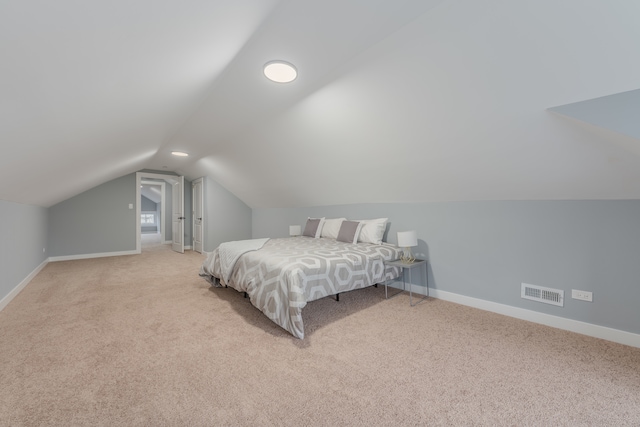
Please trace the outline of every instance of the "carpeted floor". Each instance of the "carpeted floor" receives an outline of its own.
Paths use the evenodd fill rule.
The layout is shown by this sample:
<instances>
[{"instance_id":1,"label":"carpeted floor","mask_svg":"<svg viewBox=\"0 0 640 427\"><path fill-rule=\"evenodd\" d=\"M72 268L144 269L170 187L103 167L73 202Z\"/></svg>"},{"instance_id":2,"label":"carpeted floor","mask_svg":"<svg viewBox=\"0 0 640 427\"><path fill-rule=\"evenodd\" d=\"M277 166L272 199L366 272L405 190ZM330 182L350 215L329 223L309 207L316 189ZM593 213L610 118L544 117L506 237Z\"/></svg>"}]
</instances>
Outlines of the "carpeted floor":
<instances>
[{"instance_id":1,"label":"carpeted floor","mask_svg":"<svg viewBox=\"0 0 640 427\"><path fill-rule=\"evenodd\" d=\"M197 253L175 254L163 245L146 247L141 255L50 263L0 314L0 426L43 425L152 426L285 425L453 425L640 426L640 350L434 299L410 308L407 294L384 301L384 288L370 288L341 295L340 302L327 298L310 303L304 310L306 339L298 340L274 324L233 289L213 289L197 275L203 256Z\"/></svg>"}]
</instances>

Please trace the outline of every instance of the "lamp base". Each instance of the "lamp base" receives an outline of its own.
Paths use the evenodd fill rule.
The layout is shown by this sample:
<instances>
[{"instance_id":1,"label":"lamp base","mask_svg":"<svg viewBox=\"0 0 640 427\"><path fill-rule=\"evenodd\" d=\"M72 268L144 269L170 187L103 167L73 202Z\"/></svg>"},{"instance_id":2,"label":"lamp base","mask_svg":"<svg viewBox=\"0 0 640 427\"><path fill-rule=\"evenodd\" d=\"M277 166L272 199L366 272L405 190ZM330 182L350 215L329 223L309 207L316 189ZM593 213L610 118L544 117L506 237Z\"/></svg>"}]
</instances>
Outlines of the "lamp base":
<instances>
[{"instance_id":1,"label":"lamp base","mask_svg":"<svg viewBox=\"0 0 640 427\"><path fill-rule=\"evenodd\" d=\"M403 254L400 259L401 262L407 264L412 264L416 259L409 248L407 246L403 252Z\"/></svg>"}]
</instances>

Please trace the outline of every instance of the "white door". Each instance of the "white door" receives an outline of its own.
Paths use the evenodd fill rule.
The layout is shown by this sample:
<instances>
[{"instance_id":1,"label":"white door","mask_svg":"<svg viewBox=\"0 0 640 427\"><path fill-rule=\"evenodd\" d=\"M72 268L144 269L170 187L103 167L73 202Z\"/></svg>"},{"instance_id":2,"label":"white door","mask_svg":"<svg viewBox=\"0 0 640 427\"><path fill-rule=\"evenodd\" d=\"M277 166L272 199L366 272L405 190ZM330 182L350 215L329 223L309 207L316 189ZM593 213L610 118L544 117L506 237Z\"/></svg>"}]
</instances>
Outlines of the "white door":
<instances>
[{"instance_id":1,"label":"white door","mask_svg":"<svg viewBox=\"0 0 640 427\"><path fill-rule=\"evenodd\" d=\"M193 234L193 250L202 253L203 251L203 180L202 178L195 180L192 184L192 192Z\"/></svg>"},{"instance_id":2,"label":"white door","mask_svg":"<svg viewBox=\"0 0 640 427\"><path fill-rule=\"evenodd\" d=\"M173 218L172 219L172 249L177 252L184 253L184 221L185 219L184 214L184 177L180 176L177 180L172 182L172 188L173 192L172 197Z\"/></svg>"}]
</instances>

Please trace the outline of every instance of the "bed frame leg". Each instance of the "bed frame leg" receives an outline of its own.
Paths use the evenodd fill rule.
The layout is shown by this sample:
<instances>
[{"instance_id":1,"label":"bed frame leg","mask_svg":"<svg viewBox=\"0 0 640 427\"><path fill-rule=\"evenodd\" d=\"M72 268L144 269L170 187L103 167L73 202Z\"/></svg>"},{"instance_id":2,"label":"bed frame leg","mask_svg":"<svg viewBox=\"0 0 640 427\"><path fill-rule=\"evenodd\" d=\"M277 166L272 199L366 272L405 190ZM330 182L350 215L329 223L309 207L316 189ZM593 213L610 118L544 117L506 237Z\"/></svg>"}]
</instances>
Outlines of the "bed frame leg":
<instances>
[{"instance_id":1,"label":"bed frame leg","mask_svg":"<svg viewBox=\"0 0 640 427\"><path fill-rule=\"evenodd\" d=\"M336 297L336 301L339 302L339 296L340 294L339 293L335 295Z\"/></svg>"},{"instance_id":2,"label":"bed frame leg","mask_svg":"<svg viewBox=\"0 0 640 427\"><path fill-rule=\"evenodd\" d=\"M248 295L245 291L244 294L244 298L247 298Z\"/></svg>"}]
</instances>

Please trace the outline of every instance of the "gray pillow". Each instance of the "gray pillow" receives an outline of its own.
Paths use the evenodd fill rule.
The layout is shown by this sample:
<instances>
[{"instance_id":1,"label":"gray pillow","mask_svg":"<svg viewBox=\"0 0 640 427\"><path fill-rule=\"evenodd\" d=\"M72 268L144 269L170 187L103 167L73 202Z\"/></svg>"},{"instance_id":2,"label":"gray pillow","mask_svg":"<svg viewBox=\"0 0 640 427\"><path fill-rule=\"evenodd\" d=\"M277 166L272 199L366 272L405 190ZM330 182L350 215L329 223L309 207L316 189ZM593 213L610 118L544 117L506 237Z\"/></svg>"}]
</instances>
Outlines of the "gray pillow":
<instances>
[{"instance_id":1,"label":"gray pillow","mask_svg":"<svg viewBox=\"0 0 640 427\"><path fill-rule=\"evenodd\" d=\"M313 219L309 218L306 223L304 231L302 235L304 236L311 237L316 237L316 233L321 220L322 219Z\"/></svg>"},{"instance_id":2,"label":"gray pillow","mask_svg":"<svg viewBox=\"0 0 640 427\"><path fill-rule=\"evenodd\" d=\"M349 243L357 243L358 236L361 226L361 222L351 221L343 221L340 228L337 239L339 241Z\"/></svg>"}]
</instances>

